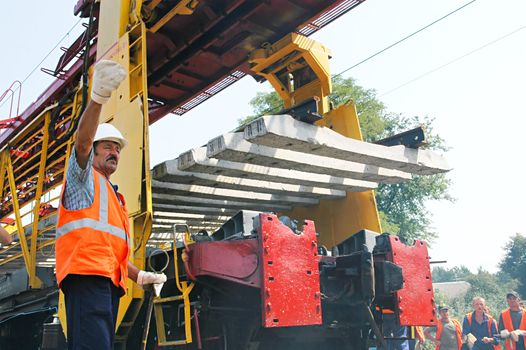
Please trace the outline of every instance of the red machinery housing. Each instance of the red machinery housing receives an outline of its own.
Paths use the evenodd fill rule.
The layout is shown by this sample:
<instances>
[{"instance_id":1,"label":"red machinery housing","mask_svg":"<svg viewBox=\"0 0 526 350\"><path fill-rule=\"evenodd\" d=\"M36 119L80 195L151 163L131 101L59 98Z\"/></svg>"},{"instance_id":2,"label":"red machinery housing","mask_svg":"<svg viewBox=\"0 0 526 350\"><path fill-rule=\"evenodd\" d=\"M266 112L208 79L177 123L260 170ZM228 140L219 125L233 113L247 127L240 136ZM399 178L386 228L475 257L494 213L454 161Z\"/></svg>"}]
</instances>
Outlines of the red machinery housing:
<instances>
[{"instance_id":1,"label":"red machinery housing","mask_svg":"<svg viewBox=\"0 0 526 350\"><path fill-rule=\"evenodd\" d=\"M205 349L244 349L253 347L259 349L362 349L384 341L382 334L383 310L393 310L401 326L436 324L428 255L425 243L417 240L413 246L405 246L397 237L368 231L361 231L340 244L331 253L317 243L315 222L305 221L301 230L293 220L272 214L243 211L233 217L211 236L204 235L194 236L196 243L187 247L188 262L186 271L179 278L193 278L196 284L191 297L195 309L199 311L194 332L200 336L198 342ZM181 328L175 323L168 326L172 335L180 334ZM162 265L163 256L152 256L154 264ZM170 296L171 289L162 291ZM185 271L182 262L179 271Z\"/></svg>"}]
</instances>

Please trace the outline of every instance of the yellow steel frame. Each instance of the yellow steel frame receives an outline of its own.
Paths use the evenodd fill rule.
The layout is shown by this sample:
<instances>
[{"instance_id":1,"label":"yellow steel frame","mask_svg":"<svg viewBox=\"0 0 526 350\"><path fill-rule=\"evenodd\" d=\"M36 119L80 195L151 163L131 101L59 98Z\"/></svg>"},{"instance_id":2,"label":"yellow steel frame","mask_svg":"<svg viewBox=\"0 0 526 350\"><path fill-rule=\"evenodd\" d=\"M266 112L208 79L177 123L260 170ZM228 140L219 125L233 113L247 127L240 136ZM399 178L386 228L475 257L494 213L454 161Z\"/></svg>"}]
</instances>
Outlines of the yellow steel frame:
<instances>
[{"instance_id":1,"label":"yellow steel frame","mask_svg":"<svg viewBox=\"0 0 526 350\"><path fill-rule=\"evenodd\" d=\"M181 295L163 298L157 297L154 298L154 310L155 314L158 343L159 346L174 346L192 343L191 318L190 308L191 309L189 296L195 284L192 282L180 281L179 276L179 272L177 252L177 240L176 229L174 229L174 238L173 242L174 250L174 269L176 286L181 293ZM174 301L183 301L184 309L185 335L185 339L168 341L166 338L166 333L164 323L164 317L162 308L162 304ZM176 225L179 226L185 226L185 234L184 232L183 240L185 247L194 243L190 237L190 232L187 225ZM187 257L185 251L182 252L182 260L186 263Z\"/></svg>"},{"instance_id":2,"label":"yellow steel frame","mask_svg":"<svg viewBox=\"0 0 526 350\"><path fill-rule=\"evenodd\" d=\"M319 243L330 248L340 243L359 231L365 229L381 233L382 230L376 204L375 196L373 190L361 192L348 192L345 198L334 200L320 200L319 206L313 207L296 208L285 214L301 221L306 219L313 220L315 223L317 232L320 232ZM352 101L326 114L323 119L317 123L321 126L325 126L345 136L356 139L362 140L362 136L359 125L359 121L354 103Z\"/></svg>"},{"instance_id":3,"label":"yellow steel frame","mask_svg":"<svg viewBox=\"0 0 526 350\"><path fill-rule=\"evenodd\" d=\"M57 170L57 166L66 159L69 153L67 145L58 145L49 138L48 128L53 110L57 108L56 104L45 109L23 130L7 144L0 154L0 190L3 194L2 198L11 197L12 207L10 212L4 215L4 217L14 216L16 227L12 226L8 231L12 234L17 233L19 238L19 242L3 247L0 253L4 254L17 247L21 247L22 253L12 255L0 260L0 267L23 257L28 276L29 286L33 288L41 288L41 282L36 273L37 259L37 252L54 243L54 239L48 239L39 243L40 235L54 229L54 225L39 229L40 221L50 216L40 218L39 213L40 205L56 201L57 197L52 198L44 202L42 200L43 195L48 194L59 186L62 181L57 181L53 184L44 186L51 176L61 179L63 175L63 170ZM61 107L60 114L63 118L62 123L67 123L78 110L78 102L75 95L73 101ZM27 158L15 154L11 154L10 150L20 150L28 154ZM32 214L31 223L24 226L23 220ZM35 193L28 198L21 199L19 193L26 196L28 192ZM25 236L26 228L30 228L31 235ZM27 210L22 213L29 205L33 206L33 210ZM24 188L28 184L34 185Z\"/></svg>"},{"instance_id":4,"label":"yellow steel frame","mask_svg":"<svg viewBox=\"0 0 526 350\"><path fill-rule=\"evenodd\" d=\"M181 0L177 5L173 7L170 11L154 24L149 30L152 32L157 32L161 28L175 16L178 15L189 15L193 13L199 2L196 0ZM159 1L153 0L148 6L148 10L152 11L157 6Z\"/></svg>"},{"instance_id":5,"label":"yellow steel frame","mask_svg":"<svg viewBox=\"0 0 526 350\"><path fill-rule=\"evenodd\" d=\"M330 110L328 97L332 89L329 62L330 51L322 45L311 39L295 33L291 33L274 44L269 45L257 50L250 56L251 68L254 72L268 80L283 100L286 109L299 104L309 98L317 96L321 101L320 112L324 117L317 124L321 126L329 127L333 130L347 137L362 140L358 116L355 105L350 102L334 110ZM319 240L321 244L331 247L341 242L353 234L363 229L382 232L373 190L357 193L348 193L345 198L337 200L321 200L319 205L315 207L296 208L291 211L283 213L301 221L306 219L315 220L317 231L321 233ZM295 75L300 75L301 70L305 70L308 65L315 76L309 76L312 80L297 89L294 85ZM289 74L289 79L285 81L286 74Z\"/></svg>"},{"instance_id":6,"label":"yellow steel frame","mask_svg":"<svg viewBox=\"0 0 526 350\"><path fill-rule=\"evenodd\" d=\"M286 108L295 106L306 100L315 96L320 99L320 113L323 114L329 111L329 104L328 97L332 88L328 62L330 54L329 50L321 44L309 38L296 33L290 33L275 43L254 51L250 57L251 70L268 80L283 100ZM311 81L298 87L299 82L306 69L311 69L313 74L308 74Z\"/></svg>"}]
</instances>

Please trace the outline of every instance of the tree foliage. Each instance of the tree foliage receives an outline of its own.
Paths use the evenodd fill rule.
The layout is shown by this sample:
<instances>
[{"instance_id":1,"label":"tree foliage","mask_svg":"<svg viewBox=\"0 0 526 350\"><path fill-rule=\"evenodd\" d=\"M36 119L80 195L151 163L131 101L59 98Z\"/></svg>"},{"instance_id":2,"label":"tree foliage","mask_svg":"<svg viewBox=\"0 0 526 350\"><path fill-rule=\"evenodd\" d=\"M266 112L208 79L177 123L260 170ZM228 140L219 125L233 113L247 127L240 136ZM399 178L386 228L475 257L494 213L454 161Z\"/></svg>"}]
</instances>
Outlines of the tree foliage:
<instances>
[{"instance_id":1,"label":"tree foliage","mask_svg":"<svg viewBox=\"0 0 526 350\"><path fill-rule=\"evenodd\" d=\"M377 203L383 228L387 232L398 235L406 242L411 242L415 239L422 239L430 241L437 236L430 226L431 214L426 208L426 202L430 200L453 200L448 191L450 180L443 174L429 176L413 176L413 180L400 184L380 184L376 194ZM365 141L372 142L421 125L425 126L427 133L427 149L447 151L444 140L434 132L432 127L433 119L425 117L407 117L387 111L386 106L378 99L375 90L361 87L351 78L334 77L333 82L333 92L329 98L332 104L337 107L351 100L356 104L361 130ZM255 119L260 115L269 114L275 114L283 108L283 103L276 92L258 93L250 102L255 114L238 121L242 125Z\"/></svg>"},{"instance_id":2,"label":"tree foliage","mask_svg":"<svg viewBox=\"0 0 526 350\"><path fill-rule=\"evenodd\" d=\"M473 274L471 272L466 266L460 265L462 266L456 266L450 269L441 267L439 266L432 269L432 280L434 283L439 282L445 282L462 281Z\"/></svg>"},{"instance_id":3,"label":"tree foliage","mask_svg":"<svg viewBox=\"0 0 526 350\"><path fill-rule=\"evenodd\" d=\"M513 279L518 279L518 291L522 296L526 296L526 282L523 280L526 275L526 237L518 233L511 238L506 244L504 248L505 254L499 265L501 272Z\"/></svg>"},{"instance_id":4,"label":"tree foliage","mask_svg":"<svg viewBox=\"0 0 526 350\"><path fill-rule=\"evenodd\" d=\"M461 319L464 315L472 310L472 299L476 296L482 297L486 300L486 304L491 314L498 318L500 311L507 307L506 300L506 293L511 290L515 290L517 286L517 280L512 279L501 271L495 273L491 273L480 268L476 273L472 273L466 266L459 266L448 269L440 267L435 267L432 272L433 282L451 282L464 281L469 283L470 287L466 294L458 297L450 297L442 293L435 293L435 299L447 304L451 307L450 313L456 318Z\"/></svg>"}]
</instances>

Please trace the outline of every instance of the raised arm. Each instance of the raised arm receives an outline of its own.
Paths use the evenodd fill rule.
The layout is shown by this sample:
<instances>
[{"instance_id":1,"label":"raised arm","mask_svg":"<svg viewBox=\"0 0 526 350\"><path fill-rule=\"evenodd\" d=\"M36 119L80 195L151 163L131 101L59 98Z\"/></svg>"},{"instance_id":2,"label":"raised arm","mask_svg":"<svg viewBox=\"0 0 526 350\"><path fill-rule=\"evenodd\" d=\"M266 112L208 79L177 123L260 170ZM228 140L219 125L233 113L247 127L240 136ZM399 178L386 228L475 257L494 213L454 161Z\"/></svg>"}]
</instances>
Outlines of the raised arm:
<instances>
[{"instance_id":1,"label":"raised arm","mask_svg":"<svg viewBox=\"0 0 526 350\"><path fill-rule=\"evenodd\" d=\"M107 60L102 60L95 64L94 71L91 95L91 99L80 119L77 131L75 145L75 150L77 162L81 168L85 169L93 143L99 121L100 114L102 109L102 105L109 101L113 91L117 89L120 84L125 78L127 74L123 67L116 62Z\"/></svg>"}]
</instances>

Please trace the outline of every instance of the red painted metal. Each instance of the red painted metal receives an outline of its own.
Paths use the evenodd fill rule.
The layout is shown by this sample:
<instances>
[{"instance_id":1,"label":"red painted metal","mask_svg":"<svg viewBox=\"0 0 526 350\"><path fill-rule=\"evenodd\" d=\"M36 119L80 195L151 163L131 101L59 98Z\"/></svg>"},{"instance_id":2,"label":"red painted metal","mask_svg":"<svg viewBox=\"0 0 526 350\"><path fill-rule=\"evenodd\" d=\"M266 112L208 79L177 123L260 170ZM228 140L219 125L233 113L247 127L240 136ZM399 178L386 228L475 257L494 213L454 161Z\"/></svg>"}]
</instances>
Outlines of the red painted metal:
<instances>
[{"instance_id":1,"label":"red painted metal","mask_svg":"<svg viewBox=\"0 0 526 350\"><path fill-rule=\"evenodd\" d=\"M188 268L191 274L197 278L200 276L210 276L232 281L238 283L253 287L261 287L260 273L257 273L258 267L258 249L256 239L246 239L248 240L230 241L220 241L204 242L188 245Z\"/></svg>"},{"instance_id":2,"label":"red painted metal","mask_svg":"<svg viewBox=\"0 0 526 350\"><path fill-rule=\"evenodd\" d=\"M260 227L259 238L262 261L262 323L263 327L275 327L317 325L322 323L320 292L320 283L318 261L316 233L314 223L306 220L303 227L303 233L297 234L288 227L282 224L275 215L267 214L260 214Z\"/></svg>"},{"instance_id":3,"label":"red painted metal","mask_svg":"<svg viewBox=\"0 0 526 350\"><path fill-rule=\"evenodd\" d=\"M396 299L396 311L399 315L400 325L414 325L429 326L436 325L437 321L434 306L434 298L431 275L427 246L424 242L417 240L413 246L408 246L402 243L398 237L390 235L389 239L391 247L391 251L388 255L388 260L401 267L403 275L404 284L403 288L395 293Z\"/></svg>"}]
</instances>

